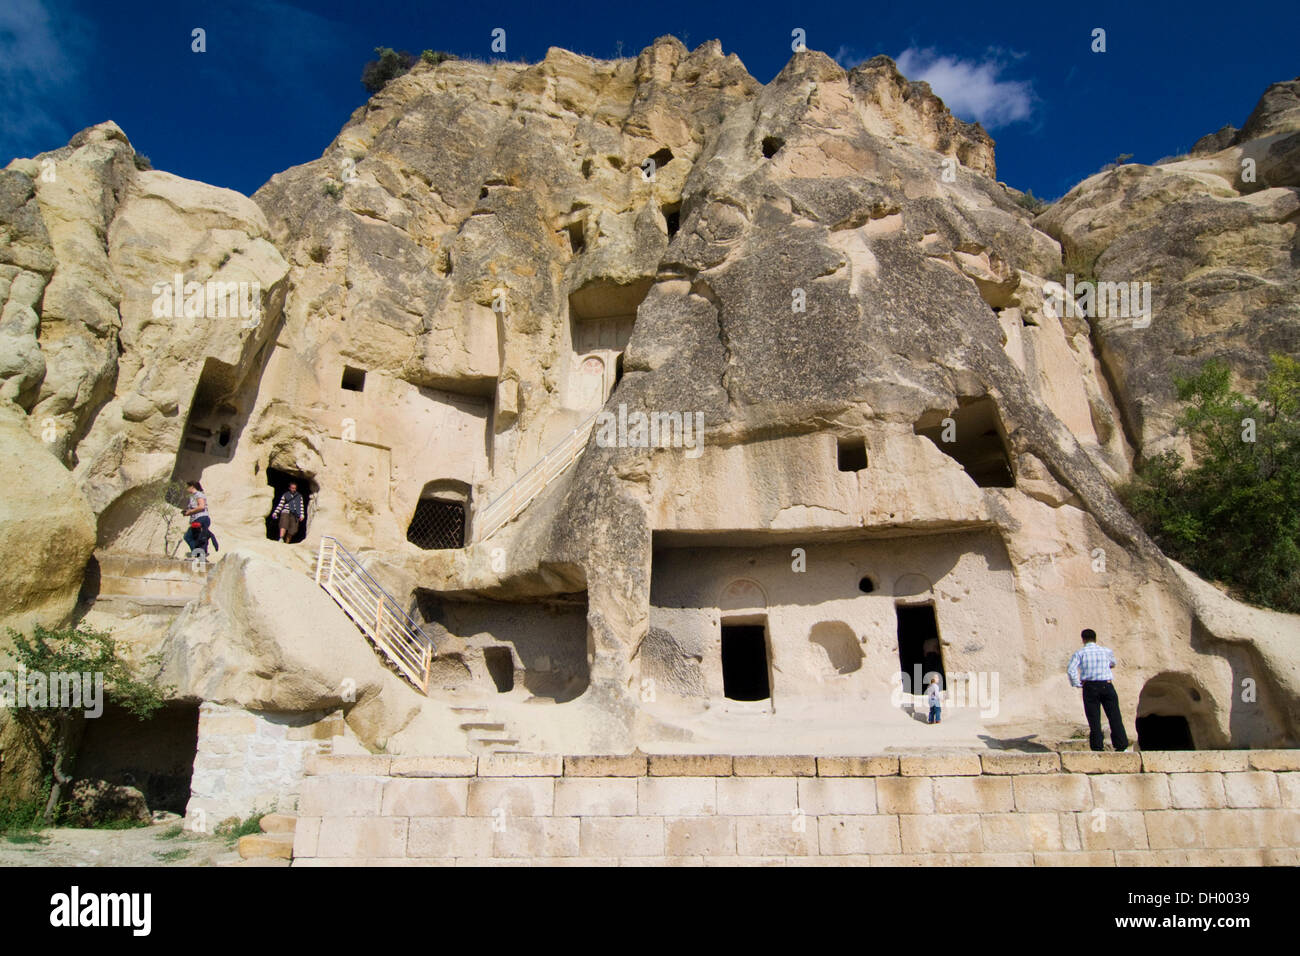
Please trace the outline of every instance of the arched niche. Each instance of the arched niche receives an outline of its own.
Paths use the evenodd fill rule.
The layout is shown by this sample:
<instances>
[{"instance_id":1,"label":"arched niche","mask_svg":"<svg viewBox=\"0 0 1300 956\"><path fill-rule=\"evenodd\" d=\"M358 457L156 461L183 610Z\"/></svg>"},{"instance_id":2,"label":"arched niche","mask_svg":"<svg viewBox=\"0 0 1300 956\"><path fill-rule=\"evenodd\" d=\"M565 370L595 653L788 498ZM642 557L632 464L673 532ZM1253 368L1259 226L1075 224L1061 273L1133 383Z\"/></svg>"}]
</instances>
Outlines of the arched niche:
<instances>
[{"instance_id":1,"label":"arched niche","mask_svg":"<svg viewBox=\"0 0 1300 956\"><path fill-rule=\"evenodd\" d=\"M731 581L721 589L718 598L718 608L724 613L740 611L765 610L767 606L766 594L760 585L751 579L740 578Z\"/></svg>"},{"instance_id":2,"label":"arched niche","mask_svg":"<svg viewBox=\"0 0 1300 956\"><path fill-rule=\"evenodd\" d=\"M1216 705L1210 692L1192 675L1175 672L1165 672L1149 679L1140 691L1136 712L1135 730L1141 750L1181 750L1213 748L1216 744L1217 733L1214 718Z\"/></svg>"},{"instance_id":3,"label":"arched niche","mask_svg":"<svg viewBox=\"0 0 1300 956\"><path fill-rule=\"evenodd\" d=\"M920 603L933 597L933 586L928 578L918 573L905 573L895 580L893 594L896 598L907 599L907 603Z\"/></svg>"}]
</instances>

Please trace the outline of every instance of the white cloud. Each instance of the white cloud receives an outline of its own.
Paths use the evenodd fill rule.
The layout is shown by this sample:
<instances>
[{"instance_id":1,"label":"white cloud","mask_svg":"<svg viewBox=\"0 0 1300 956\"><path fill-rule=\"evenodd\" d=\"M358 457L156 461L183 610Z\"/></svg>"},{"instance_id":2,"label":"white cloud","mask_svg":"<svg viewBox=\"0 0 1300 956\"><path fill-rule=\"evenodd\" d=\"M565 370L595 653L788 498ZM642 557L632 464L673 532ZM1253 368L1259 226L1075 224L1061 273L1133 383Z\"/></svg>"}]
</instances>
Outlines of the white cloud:
<instances>
[{"instance_id":1,"label":"white cloud","mask_svg":"<svg viewBox=\"0 0 1300 956\"><path fill-rule=\"evenodd\" d=\"M57 118L67 103L67 96L76 94L79 72L79 58L71 55L66 47L66 37L79 35L76 29L66 29L67 23L54 24L52 16L41 0L5 0L0 5L0 147L7 153L24 156L62 146L72 133ZM71 17L64 15L61 20L70 21Z\"/></svg>"},{"instance_id":2,"label":"white cloud","mask_svg":"<svg viewBox=\"0 0 1300 956\"><path fill-rule=\"evenodd\" d=\"M842 44L834 55L833 59L845 70L850 70L864 62L869 58L860 54L855 50Z\"/></svg>"},{"instance_id":3,"label":"white cloud","mask_svg":"<svg viewBox=\"0 0 1300 956\"><path fill-rule=\"evenodd\" d=\"M966 120L974 120L991 129L1028 119L1032 112L1035 97L1030 82L999 79L1004 65L993 52L980 61L940 55L933 49L920 49L913 47L904 51L896 59L899 70L910 80L927 82L954 114Z\"/></svg>"}]
</instances>

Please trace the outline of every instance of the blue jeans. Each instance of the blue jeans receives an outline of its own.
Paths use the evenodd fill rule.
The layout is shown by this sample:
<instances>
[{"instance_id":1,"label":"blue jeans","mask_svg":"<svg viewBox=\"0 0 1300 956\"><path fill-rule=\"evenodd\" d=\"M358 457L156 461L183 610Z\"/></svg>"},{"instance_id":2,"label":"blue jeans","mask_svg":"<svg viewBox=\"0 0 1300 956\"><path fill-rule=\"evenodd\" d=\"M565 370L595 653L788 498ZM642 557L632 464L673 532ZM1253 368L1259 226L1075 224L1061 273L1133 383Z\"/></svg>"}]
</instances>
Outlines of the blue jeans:
<instances>
[{"instance_id":1,"label":"blue jeans","mask_svg":"<svg viewBox=\"0 0 1300 956\"><path fill-rule=\"evenodd\" d=\"M198 545L194 537L196 532L192 527L188 528L183 538L189 549L190 556L193 556L196 550L200 551L205 554L207 553L207 537L206 532L210 525L210 517L204 516L192 520L197 521L202 526L204 543L201 547Z\"/></svg>"},{"instance_id":2,"label":"blue jeans","mask_svg":"<svg viewBox=\"0 0 1300 956\"><path fill-rule=\"evenodd\" d=\"M940 723L941 707L937 705L932 705L929 709L928 723Z\"/></svg>"}]
</instances>

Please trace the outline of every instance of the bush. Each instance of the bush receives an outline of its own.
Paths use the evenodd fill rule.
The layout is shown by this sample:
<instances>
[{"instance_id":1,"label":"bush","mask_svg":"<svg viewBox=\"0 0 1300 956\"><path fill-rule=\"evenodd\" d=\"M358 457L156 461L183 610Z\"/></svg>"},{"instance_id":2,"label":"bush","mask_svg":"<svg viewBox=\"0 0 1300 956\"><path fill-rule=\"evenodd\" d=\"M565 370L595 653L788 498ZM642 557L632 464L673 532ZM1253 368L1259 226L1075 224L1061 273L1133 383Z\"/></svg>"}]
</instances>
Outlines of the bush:
<instances>
[{"instance_id":1,"label":"bush","mask_svg":"<svg viewBox=\"0 0 1300 956\"><path fill-rule=\"evenodd\" d=\"M136 153L132 159L137 170L145 171L154 169L148 156L142 154Z\"/></svg>"},{"instance_id":2,"label":"bush","mask_svg":"<svg viewBox=\"0 0 1300 956\"><path fill-rule=\"evenodd\" d=\"M425 63L435 66L443 62L458 59L454 54L441 51L426 50L421 53L421 60Z\"/></svg>"},{"instance_id":3,"label":"bush","mask_svg":"<svg viewBox=\"0 0 1300 956\"><path fill-rule=\"evenodd\" d=\"M1284 611L1300 612L1300 360L1274 354L1259 400L1232 390L1229 366L1219 361L1208 362L1191 378L1176 380L1179 398L1186 406L1178 421L1191 440L1195 463L1189 466L1173 451L1142 462L1134 479L1119 490L1122 498L1161 549L1202 576L1225 583L1246 600Z\"/></svg>"},{"instance_id":4,"label":"bush","mask_svg":"<svg viewBox=\"0 0 1300 956\"><path fill-rule=\"evenodd\" d=\"M260 811L242 820L233 817L218 824L215 829L215 833L226 838L228 842L235 842L241 837L261 833L261 820L266 813Z\"/></svg>"},{"instance_id":5,"label":"bush","mask_svg":"<svg viewBox=\"0 0 1300 956\"><path fill-rule=\"evenodd\" d=\"M374 52L378 58L365 64L361 77L361 81L366 90L373 95L383 89L389 81L406 73L416 60L408 51L395 51L391 48L377 47Z\"/></svg>"},{"instance_id":6,"label":"bush","mask_svg":"<svg viewBox=\"0 0 1300 956\"><path fill-rule=\"evenodd\" d=\"M73 673L102 674L102 686L105 696L141 720L149 718L161 706L171 689L134 678L110 633L93 629L82 623L73 628L50 630L36 625L30 638L10 628L8 632L12 646L11 655L22 671L46 675ZM41 819L47 824L53 823L65 787L72 783L71 766L76 756L76 730L86 707L55 699L51 692L41 704L28 699L27 706L13 710L21 729L40 756L45 774L51 784Z\"/></svg>"},{"instance_id":7,"label":"bush","mask_svg":"<svg viewBox=\"0 0 1300 956\"><path fill-rule=\"evenodd\" d=\"M1016 202L1023 208L1036 215L1048 207L1050 203L1035 196L1031 190L1027 190L1017 198Z\"/></svg>"},{"instance_id":8,"label":"bush","mask_svg":"<svg viewBox=\"0 0 1300 956\"><path fill-rule=\"evenodd\" d=\"M15 835L29 834L45 825L44 810L48 797L48 785L42 789L42 793L32 799L5 804L0 804L0 835L9 836L12 840Z\"/></svg>"}]
</instances>

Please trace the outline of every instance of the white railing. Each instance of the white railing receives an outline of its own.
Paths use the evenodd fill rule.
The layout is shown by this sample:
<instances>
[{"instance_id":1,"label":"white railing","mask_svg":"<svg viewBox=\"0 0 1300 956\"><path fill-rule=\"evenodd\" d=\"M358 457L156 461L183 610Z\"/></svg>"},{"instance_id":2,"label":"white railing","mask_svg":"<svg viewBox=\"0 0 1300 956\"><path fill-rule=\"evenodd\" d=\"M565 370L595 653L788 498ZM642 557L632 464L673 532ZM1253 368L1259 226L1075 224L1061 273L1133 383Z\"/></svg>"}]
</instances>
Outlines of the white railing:
<instances>
[{"instance_id":1,"label":"white railing","mask_svg":"<svg viewBox=\"0 0 1300 956\"><path fill-rule=\"evenodd\" d=\"M424 693L428 691L434 643L420 627L335 538L327 536L321 539L316 570L316 581L343 609L378 649L410 680Z\"/></svg>"},{"instance_id":2,"label":"white railing","mask_svg":"<svg viewBox=\"0 0 1300 956\"><path fill-rule=\"evenodd\" d=\"M595 421L600 412L599 410L571 431L563 440L531 467L500 495L474 516L473 542L485 540L519 514L553 481L565 472L572 463L582 454Z\"/></svg>"}]
</instances>

